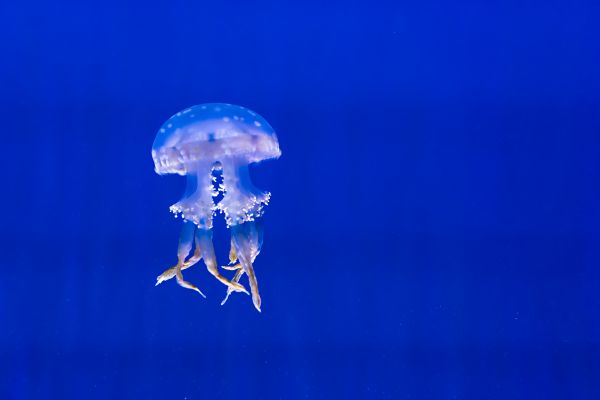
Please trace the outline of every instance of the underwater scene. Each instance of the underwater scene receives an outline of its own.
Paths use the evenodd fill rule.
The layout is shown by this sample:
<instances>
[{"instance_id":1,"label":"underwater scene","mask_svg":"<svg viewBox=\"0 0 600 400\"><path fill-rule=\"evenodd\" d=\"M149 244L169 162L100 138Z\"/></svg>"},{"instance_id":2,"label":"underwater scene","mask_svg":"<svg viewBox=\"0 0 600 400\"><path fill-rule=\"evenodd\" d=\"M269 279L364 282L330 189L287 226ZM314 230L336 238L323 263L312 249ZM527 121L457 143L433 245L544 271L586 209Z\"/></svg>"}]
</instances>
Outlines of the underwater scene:
<instances>
[{"instance_id":1,"label":"underwater scene","mask_svg":"<svg viewBox=\"0 0 600 400\"><path fill-rule=\"evenodd\" d=\"M600 7L592 1L245 1L44 1L0 3L0 102L3 185L0 250L0 400L43 399L475 399L600 399Z\"/></svg>"}]
</instances>

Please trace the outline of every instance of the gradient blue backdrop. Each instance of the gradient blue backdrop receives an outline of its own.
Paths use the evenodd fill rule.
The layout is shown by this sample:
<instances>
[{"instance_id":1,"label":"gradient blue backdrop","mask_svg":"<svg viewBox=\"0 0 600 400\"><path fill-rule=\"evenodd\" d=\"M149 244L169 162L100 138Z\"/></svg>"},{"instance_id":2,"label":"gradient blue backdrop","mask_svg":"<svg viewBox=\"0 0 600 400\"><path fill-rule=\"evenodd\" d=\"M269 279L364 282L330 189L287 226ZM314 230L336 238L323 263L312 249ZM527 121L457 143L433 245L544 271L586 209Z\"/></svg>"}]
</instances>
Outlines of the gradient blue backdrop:
<instances>
[{"instance_id":1,"label":"gradient blue backdrop","mask_svg":"<svg viewBox=\"0 0 600 400\"><path fill-rule=\"evenodd\" d=\"M0 302L0 399L600 399L600 189L600 36L598 3L578 1L273 2L185 1L127 3L114 0L86 2L32 2L0 4L0 88L2 196ZM183 178L155 175L149 151L157 129L172 113L202 102L232 102L263 114L279 134L283 158L253 167L255 184L274 193L264 219L266 241L256 266L263 297L263 314L256 313L248 297L236 294L224 308L219 305L225 290L202 266L189 271L187 278L203 287L207 300L170 282L155 289L155 276L174 263L179 224L167 210L183 193ZM221 220L214 230L219 258L225 262L229 236Z\"/></svg>"}]
</instances>

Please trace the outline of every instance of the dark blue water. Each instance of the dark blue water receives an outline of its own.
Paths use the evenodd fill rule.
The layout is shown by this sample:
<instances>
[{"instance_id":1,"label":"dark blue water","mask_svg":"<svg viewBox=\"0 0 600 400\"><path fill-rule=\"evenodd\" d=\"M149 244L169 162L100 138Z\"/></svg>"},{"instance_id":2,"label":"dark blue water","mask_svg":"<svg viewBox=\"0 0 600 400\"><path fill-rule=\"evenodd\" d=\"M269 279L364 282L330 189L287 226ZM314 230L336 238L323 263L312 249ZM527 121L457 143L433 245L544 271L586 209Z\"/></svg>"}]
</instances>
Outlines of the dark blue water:
<instances>
[{"instance_id":1,"label":"dark blue water","mask_svg":"<svg viewBox=\"0 0 600 400\"><path fill-rule=\"evenodd\" d=\"M2 193L0 303L0 399L600 399L600 49L599 6L592 1L472 2L255 2L43 2L35 0L0 4L0 92ZM188 106L207 102L229 102L249 107L264 116L278 133L283 156L252 168L255 185L274 194L264 218L265 242L256 264L264 310L256 313L249 298L237 293L221 308L224 287L200 265L185 274L209 296L205 299L170 282L154 288L156 276L175 262L179 222L167 211L185 189L182 177L154 175L150 150L156 131L170 115ZM225 262L230 238L222 220L215 226L215 244L219 259Z\"/></svg>"}]
</instances>

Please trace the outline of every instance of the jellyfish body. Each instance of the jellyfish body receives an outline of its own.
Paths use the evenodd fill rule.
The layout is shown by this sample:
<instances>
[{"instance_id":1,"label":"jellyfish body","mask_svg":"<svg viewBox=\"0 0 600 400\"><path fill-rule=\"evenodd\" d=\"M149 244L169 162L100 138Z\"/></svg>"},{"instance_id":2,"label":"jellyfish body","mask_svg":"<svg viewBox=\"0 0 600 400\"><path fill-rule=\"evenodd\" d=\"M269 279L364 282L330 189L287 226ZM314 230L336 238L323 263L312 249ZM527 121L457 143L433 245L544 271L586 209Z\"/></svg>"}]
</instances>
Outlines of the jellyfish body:
<instances>
[{"instance_id":1,"label":"jellyfish body","mask_svg":"<svg viewBox=\"0 0 600 400\"><path fill-rule=\"evenodd\" d=\"M201 292L197 287L183 279L182 271L203 260L209 272L228 287L223 305L233 291L248 292L239 282L244 272L248 276L254 305L260 311L261 302L253 264L261 249L262 241L262 231L257 220L261 217L271 194L255 187L251 182L248 168L249 164L272 158L278 158L281 154L275 133L267 121L249 109L231 104L211 103L193 106L176 114L164 123L157 135L152 148L155 170L159 175L173 173L187 176L187 185L183 198L169 208L177 216L181 216L184 221L179 241L177 265L167 270L157 278L157 285L174 277L181 286ZM222 268L237 271L231 280L224 277L219 271L212 241L212 221L216 212L222 212L231 231L230 265ZM215 175L221 173L222 182L217 185Z\"/></svg>"}]
</instances>

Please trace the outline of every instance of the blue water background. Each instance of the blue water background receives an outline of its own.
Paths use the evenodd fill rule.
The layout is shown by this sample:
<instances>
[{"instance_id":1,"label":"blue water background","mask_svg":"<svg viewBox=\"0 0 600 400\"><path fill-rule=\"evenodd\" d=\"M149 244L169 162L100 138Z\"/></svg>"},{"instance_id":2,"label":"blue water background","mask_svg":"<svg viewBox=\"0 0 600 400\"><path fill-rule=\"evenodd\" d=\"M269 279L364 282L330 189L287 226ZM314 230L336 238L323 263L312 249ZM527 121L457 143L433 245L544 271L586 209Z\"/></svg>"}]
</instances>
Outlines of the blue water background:
<instances>
[{"instance_id":1,"label":"blue water background","mask_svg":"<svg viewBox=\"0 0 600 400\"><path fill-rule=\"evenodd\" d=\"M0 399L600 399L600 6L593 1L436 1L252 2L210 1L128 2L117 1L49 2L35 1L0 4L1 231L0 298ZM264 116L278 132L283 157L252 167L255 185L274 193L264 218L265 246L255 264L263 300L263 313L256 313L248 297L236 294L221 308L224 288L200 265L185 275L208 295L207 300L170 282L154 288L155 276L174 263L180 220L173 219L167 208L183 194L183 178L155 175L149 150L157 130L170 115L188 106L206 102L229 102L249 107ZM218 258L225 263L229 237L221 219L214 228Z\"/></svg>"}]
</instances>

